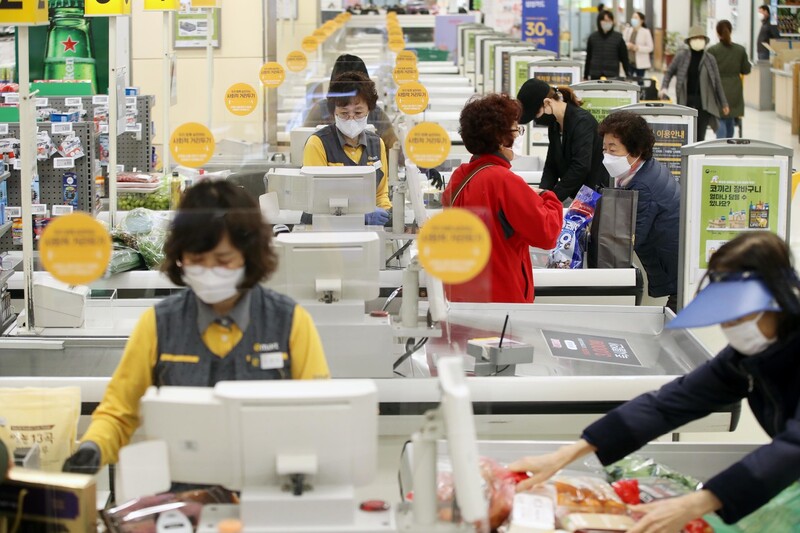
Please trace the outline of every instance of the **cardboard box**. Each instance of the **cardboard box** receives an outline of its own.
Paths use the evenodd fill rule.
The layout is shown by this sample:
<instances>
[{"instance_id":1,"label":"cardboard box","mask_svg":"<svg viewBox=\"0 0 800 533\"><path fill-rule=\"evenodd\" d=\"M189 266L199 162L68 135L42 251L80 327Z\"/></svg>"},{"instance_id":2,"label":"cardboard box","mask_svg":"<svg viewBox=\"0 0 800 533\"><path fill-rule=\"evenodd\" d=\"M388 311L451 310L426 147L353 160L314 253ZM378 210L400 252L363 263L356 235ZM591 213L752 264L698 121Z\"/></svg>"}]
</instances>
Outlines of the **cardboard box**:
<instances>
[{"instance_id":1,"label":"cardboard box","mask_svg":"<svg viewBox=\"0 0 800 533\"><path fill-rule=\"evenodd\" d=\"M19 531L28 531L33 530L42 524L53 524L58 526L58 530L70 533L83 533L96 530L97 513L96 506L96 489L94 477L82 474L56 473L15 467L10 470L7 480L0 487L0 515L12 523L16 518L21 492L26 491L22 499L22 508L23 516Z\"/></svg>"},{"instance_id":2,"label":"cardboard box","mask_svg":"<svg viewBox=\"0 0 800 533\"><path fill-rule=\"evenodd\" d=\"M783 70L786 64L796 59L800 60L800 42L796 41L780 39L771 39L769 45L765 44L771 53L772 68Z\"/></svg>"}]
</instances>

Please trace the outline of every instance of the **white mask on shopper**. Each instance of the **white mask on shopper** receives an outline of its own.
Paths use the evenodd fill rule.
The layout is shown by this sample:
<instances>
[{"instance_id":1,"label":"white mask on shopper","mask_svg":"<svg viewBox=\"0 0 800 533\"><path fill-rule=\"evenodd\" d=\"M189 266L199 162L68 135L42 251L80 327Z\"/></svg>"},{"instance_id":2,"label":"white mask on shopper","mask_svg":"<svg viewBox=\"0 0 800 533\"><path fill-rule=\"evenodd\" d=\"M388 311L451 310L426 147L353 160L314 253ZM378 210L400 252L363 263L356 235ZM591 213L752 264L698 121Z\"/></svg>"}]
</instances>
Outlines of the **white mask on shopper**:
<instances>
[{"instance_id":1,"label":"white mask on shopper","mask_svg":"<svg viewBox=\"0 0 800 533\"><path fill-rule=\"evenodd\" d=\"M632 165L628 163L627 156L619 156L606 153L604 155L603 164L608 172L610 177L619 179L620 178L624 178L631 170Z\"/></svg>"},{"instance_id":2,"label":"white mask on shopper","mask_svg":"<svg viewBox=\"0 0 800 533\"><path fill-rule=\"evenodd\" d=\"M706 45L706 40L703 38L698 38L690 40L689 44L692 50L697 51L701 51L705 49Z\"/></svg>"},{"instance_id":3,"label":"white mask on shopper","mask_svg":"<svg viewBox=\"0 0 800 533\"><path fill-rule=\"evenodd\" d=\"M635 18L631 19L631 25L633 28L637 28L640 26L641 22L638 18Z\"/></svg>"},{"instance_id":4,"label":"white mask on shopper","mask_svg":"<svg viewBox=\"0 0 800 533\"><path fill-rule=\"evenodd\" d=\"M245 267L233 269L222 267L214 267L210 268L197 265L183 266L183 280L194 292L200 300L207 304L216 304L231 298L237 294L238 288L245 276Z\"/></svg>"},{"instance_id":5,"label":"white mask on shopper","mask_svg":"<svg viewBox=\"0 0 800 533\"><path fill-rule=\"evenodd\" d=\"M777 338L769 339L763 334L758 326L758 322L764 314L761 312L753 319L728 327L723 327L722 330L728 341L731 347L743 355L749 356L759 354L775 342Z\"/></svg>"},{"instance_id":6,"label":"white mask on shopper","mask_svg":"<svg viewBox=\"0 0 800 533\"><path fill-rule=\"evenodd\" d=\"M352 139L356 138L366 129L368 121L368 115L360 119L342 119L337 116L335 118L336 127L347 137Z\"/></svg>"},{"instance_id":7,"label":"white mask on shopper","mask_svg":"<svg viewBox=\"0 0 800 533\"><path fill-rule=\"evenodd\" d=\"M613 28L613 22L604 21L600 23L602 30L607 33L611 31Z\"/></svg>"}]
</instances>

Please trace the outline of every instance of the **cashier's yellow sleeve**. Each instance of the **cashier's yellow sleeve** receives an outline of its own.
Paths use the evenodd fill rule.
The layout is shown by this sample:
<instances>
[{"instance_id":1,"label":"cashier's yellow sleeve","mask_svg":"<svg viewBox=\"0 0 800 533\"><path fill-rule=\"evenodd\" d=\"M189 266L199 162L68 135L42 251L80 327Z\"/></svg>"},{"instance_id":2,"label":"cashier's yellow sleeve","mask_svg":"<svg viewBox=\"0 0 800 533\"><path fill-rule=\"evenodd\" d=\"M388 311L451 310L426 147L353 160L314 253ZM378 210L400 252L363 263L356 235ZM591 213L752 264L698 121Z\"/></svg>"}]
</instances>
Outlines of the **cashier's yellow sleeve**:
<instances>
[{"instance_id":1,"label":"cashier's yellow sleeve","mask_svg":"<svg viewBox=\"0 0 800 533\"><path fill-rule=\"evenodd\" d=\"M387 154L384 142L380 140L381 153L380 158L383 173L385 173L376 190L376 206L385 209L393 208L388 196L388 173L389 171Z\"/></svg>"},{"instance_id":2,"label":"cashier's yellow sleeve","mask_svg":"<svg viewBox=\"0 0 800 533\"><path fill-rule=\"evenodd\" d=\"M151 307L141 316L126 345L122 358L109 383L102 401L92 416L92 422L81 440L95 442L101 450L103 464L117 463L119 449L128 444L132 435L139 426L139 406L141 397L152 383L152 370L155 366L157 353L157 335L155 310Z\"/></svg>"},{"instance_id":3,"label":"cashier's yellow sleeve","mask_svg":"<svg viewBox=\"0 0 800 533\"><path fill-rule=\"evenodd\" d=\"M292 379L330 379L330 373L319 336L310 314L300 305L295 305L290 335L289 344L291 355L291 373Z\"/></svg>"},{"instance_id":4,"label":"cashier's yellow sleeve","mask_svg":"<svg viewBox=\"0 0 800 533\"><path fill-rule=\"evenodd\" d=\"M328 166L327 156L321 139L316 135L311 135L308 139L303 151L303 166Z\"/></svg>"}]
</instances>

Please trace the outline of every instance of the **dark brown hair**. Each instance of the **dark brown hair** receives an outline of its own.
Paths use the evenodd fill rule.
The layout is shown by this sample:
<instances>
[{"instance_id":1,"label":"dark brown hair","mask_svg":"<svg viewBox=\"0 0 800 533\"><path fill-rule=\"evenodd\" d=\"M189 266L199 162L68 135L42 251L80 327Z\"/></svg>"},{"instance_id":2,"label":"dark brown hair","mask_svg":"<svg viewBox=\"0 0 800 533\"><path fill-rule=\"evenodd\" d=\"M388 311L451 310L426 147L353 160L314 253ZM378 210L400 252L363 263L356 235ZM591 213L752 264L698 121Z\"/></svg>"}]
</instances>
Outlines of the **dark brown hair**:
<instances>
[{"instance_id":1,"label":"dark brown hair","mask_svg":"<svg viewBox=\"0 0 800 533\"><path fill-rule=\"evenodd\" d=\"M344 107L353 103L356 99L361 98L367 104L369 111L375 110L378 98L374 82L368 76L361 72L355 71L350 71L341 74L331 81L327 97L327 102L328 110L332 116L335 112L335 106Z\"/></svg>"},{"instance_id":2,"label":"dark brown hair","mask_svg":"<svg viewBox=\"0 0 800 533\"><path fill-rule=\"evenodd\" d=\"M707 272L703 281L714 273L725 272L743 272L750 271L758 274L783 311L779 317L778 335L781 341L800 329L800 283L794 270L791 251L785 242L775 234L765 231L757 231L740 235L722 246L710 258Z\"/></svg>"},{"instance_id":3,"label":"dark brown hair","mask_svg":"<svg viewBox=\"0 0 800 533\"><path fill-rule=\"evenodd\" d=\"M727 20L722 19L716 25L716 31L719 37L721 43L725 45L730 46L732 42L731 36L732 30L732 24Z\"/></svg>"},{"instance_id":4,"label":"dark brown hair","mask_svg":"<svg viewBox=\"0 0 800 533\"><path fill-rule=\"evenodd\" d=\"M582 106L583 102L569 86L558 86L556 87L552 87L545 98L552 99L565 102L579 107Z\"/></svg>"},{"instance_id":5,"label":"dark brown hair","mask_svg":"<svg viewBox=\"0 0 800 533\"><path fill-rule=\"evenodd\" d=\"M505 94L493 93L482 97L473 97L461 111L459 132L466 148L472 155L479 155L495 153L501 146L510 147L514 141L514 133L511 128L521 115L522 109L519 102Z\"/></svg>"},{"instance_id":6,"label":"dark brown hair","mask_svg":"<svg viewBox=\"0 0 800 533\"><path fill-rule=\"evenodd\" d=\"M602 137L608 134L618 137L630 155L640 157L643 162L652 157L652 149L655 142L655 137L650 127L642 116L628 111L620 111L609 114L599 125L598 134Z\"/></svg>"},{"instance_id":7,"label":"dark brown hair","mask_svg":"<svg viewBox=\"0 0 800 533\"><path fill-rule=\"evenodd\" d=\"M277 269L277 257L271 247L271 229L263 217L255 199L242 188L223 181L204 181L190 188L182 197L180 206L172 222L169 234L164 247L165 259L160 268L175 285L184 286L181 263L185 253L205 253L215 248L226 234L232 244L245 256L245 278L239 288L248 289L267 279Z\"/></svg>"},{"instance_id":8,"label":"dark brown hair","mask_svg":"<svg viewBox=\"0 0 800 533\"><path fill-rule=\"evenodd\" d=\"M644 13L640 11L635 11L634 14L638 16L641 20L641 28L648 28L647 24L646 23L646 17Z\"/></svg>"}]
</instances>

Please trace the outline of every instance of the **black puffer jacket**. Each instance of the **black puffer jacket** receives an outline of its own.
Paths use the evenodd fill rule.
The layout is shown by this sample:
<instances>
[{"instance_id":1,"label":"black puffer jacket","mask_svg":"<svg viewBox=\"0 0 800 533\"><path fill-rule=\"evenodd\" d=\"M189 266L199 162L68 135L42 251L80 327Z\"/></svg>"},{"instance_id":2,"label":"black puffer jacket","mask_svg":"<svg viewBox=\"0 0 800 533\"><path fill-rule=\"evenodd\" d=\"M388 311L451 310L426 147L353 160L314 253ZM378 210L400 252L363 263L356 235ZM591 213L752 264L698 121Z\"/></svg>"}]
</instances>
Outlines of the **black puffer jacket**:
<instances>
[{"instance_id":1,"label":"black puffer jacket","mask_svg":"<svg viewBox=\"0 0 800 533\"><path fill-rule=\"evenodd\" d=\"M627 47L621 34L613 30L607 33L602 30L598 19L598 29L588 37L584 76L591 79L600 79L602 75L608 78L620 78L620 64L622 64L623 72L630 72L630 66Z\"/></svg>"}]
</instances>

